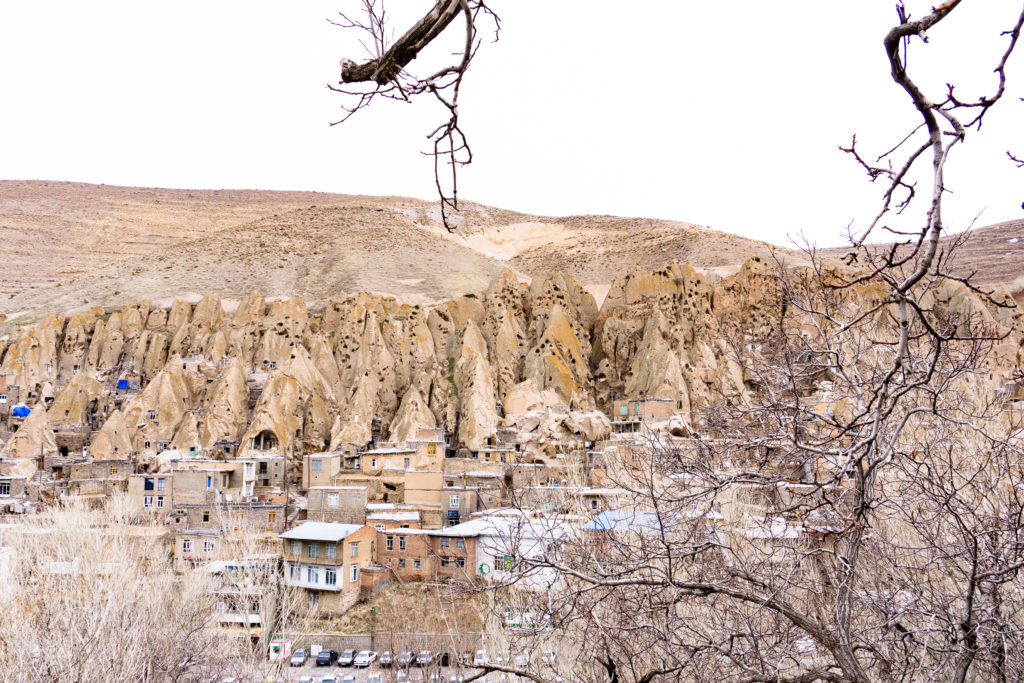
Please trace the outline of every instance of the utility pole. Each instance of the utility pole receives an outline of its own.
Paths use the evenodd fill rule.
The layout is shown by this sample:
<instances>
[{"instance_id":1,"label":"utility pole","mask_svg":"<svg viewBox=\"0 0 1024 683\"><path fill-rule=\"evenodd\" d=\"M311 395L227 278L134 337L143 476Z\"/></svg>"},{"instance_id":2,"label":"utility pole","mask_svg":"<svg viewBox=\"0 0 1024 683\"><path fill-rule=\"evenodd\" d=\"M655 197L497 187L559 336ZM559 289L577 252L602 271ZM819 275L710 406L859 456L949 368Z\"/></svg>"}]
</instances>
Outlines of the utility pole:
<instances>
[{"instance_id":1,"label":"utility pole","mask_svg":"<svg viewBox=\"0 0 1024 683\"><path fill-rule=\"evenodd\" d=\"M288 522L289 514L290 476L289 468L290 460L294 452L294 444L285 453L284 472L285 485L284 489L285 493L284 510L284 528L286 532L289 526Z\"/></svg>"},{"instance_id":2,"label":"utility pole","mask_svg":"<svg viewBox=\"0 0 1024 683\"><path fill-rule=\"evenodd\" d=\"M376 610L375 606L371 608L371 632L370 651L376 651L375 644L375 638L376 616Z\"/></svg>"}]
</instances>

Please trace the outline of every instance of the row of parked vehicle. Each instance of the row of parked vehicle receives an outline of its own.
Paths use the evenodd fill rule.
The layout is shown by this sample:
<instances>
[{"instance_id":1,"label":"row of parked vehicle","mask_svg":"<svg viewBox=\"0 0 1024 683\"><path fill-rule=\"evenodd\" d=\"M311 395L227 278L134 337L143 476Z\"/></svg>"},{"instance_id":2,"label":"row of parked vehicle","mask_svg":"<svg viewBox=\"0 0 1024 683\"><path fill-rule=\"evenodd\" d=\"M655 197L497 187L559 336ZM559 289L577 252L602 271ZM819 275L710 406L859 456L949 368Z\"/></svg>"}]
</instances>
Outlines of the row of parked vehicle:
<instances>
[{"instance_id":1,"label":"row of parked vehicle","mask_svg":"<svg viewBox=\"0 0 1024 683\"><path fill-rule=\"evenodd\" d=\"M442 666L448 666L453 663L448 653L435 653L429 650L425 650L415 653L411 651L401 652L393 657L391 651L385 651L379 654L375 651L367 650L357 652L353 650L345 650L340 653L331 649L323 649L316 655L315 662L316 666L329 666L335 664L344 667L368 667L376 661L382 667L396 666L403 669L412 666L424 667L436 663ZM479 650L475 655L468 654L458 657L461 664L478 666L487 661L485 653ZM297 649L290 659L291 666L302 667L309 661L310 655L305 649Z\"/></svg>"}]
</instances>

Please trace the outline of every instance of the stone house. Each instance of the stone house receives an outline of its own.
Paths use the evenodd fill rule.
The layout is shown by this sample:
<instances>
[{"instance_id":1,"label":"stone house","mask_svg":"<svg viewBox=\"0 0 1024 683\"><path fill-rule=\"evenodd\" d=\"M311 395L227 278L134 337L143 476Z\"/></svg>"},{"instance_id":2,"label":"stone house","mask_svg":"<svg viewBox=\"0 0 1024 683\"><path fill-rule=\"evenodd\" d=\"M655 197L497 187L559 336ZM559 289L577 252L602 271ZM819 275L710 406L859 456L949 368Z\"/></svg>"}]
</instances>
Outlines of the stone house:
<instances>
[{"instance_id":1,"label":"stone house","mask_svg":"<svg viewBox=\"0 0 1024 683\"><path fill-rule=\"evenodd\" d=\"M365 521L365 510L369 497L370 489L366 486L352 485L354 486L315 486L308 489L306 495L307 501L306 510L307 520L362 525Z\"/></svg>"},{"instance_id":2,"label":"stone house","mask_svg":"<svg viewBox=\"0 0 1024 683\"><path fill-rule=\"evenodd\" d=\"M360 525L308 521L279 535L283 544L284 584L303 589L307 593L310 605L316 607L324 615L341 615L359 600L361 588L360 569L373 564L374 550L377 533L374 529Z\"/></svg>"}]
</instances>

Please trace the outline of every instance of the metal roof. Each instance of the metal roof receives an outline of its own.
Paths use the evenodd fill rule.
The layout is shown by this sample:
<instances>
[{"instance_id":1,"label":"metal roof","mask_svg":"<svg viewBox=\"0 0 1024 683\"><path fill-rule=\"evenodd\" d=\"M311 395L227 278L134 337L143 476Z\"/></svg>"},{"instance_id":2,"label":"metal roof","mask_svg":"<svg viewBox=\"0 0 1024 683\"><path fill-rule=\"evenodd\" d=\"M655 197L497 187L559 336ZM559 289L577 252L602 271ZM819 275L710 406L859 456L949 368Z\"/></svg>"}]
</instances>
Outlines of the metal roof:
<instances>
[{"instance_id":1,"label":"metal roof","mask_svg":"<svg viewBox=\"0 0 1024 683\"><path fill-rule=\"evenodd\" d=\"M340 541L364 527L362 525L319 522L306 522L299 526L280 534L280 538L288 540L304 540L334 542Z\"/></svg>"}]
</instances>

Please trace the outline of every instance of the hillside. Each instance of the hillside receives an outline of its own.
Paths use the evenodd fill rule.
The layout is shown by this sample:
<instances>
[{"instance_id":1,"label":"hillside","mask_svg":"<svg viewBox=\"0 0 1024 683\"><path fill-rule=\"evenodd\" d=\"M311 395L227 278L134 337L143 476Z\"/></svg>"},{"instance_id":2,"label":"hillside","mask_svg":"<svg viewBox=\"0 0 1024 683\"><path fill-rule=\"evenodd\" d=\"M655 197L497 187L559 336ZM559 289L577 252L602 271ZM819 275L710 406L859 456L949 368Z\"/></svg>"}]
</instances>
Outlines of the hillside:
<instances>
[{"instance_id":1,"label":"hillside","mask_svg":"<svg viewBox=\"0 0 1024 683\"><path fill-rule=\"evenodd\" d=\"M116 307L148 299L165 305L178 298L195 301L204 293L217 293L228 308L253 290L269 297L301 296L313 307L345 292L370 291L417 303L437 302L470 293L482 296L490 282L507 266L524 279L560 271L568 273L601 301L615 275L636 267L651 269L674 259L717 274L732 274L750 255L768 256L772 246L681 222L600 216L542 217L464 202L455 235L442 228L437 205L414 199L313 193L229 190L213 191L132 188L44 181L0 181L0 242L6 246L4 275L0 280L0 310L10 321L29 322L52 310L68 313L95 306ZM787 249L778 249L790 259L799 258Z\"/></svg>"}]
</instances>

